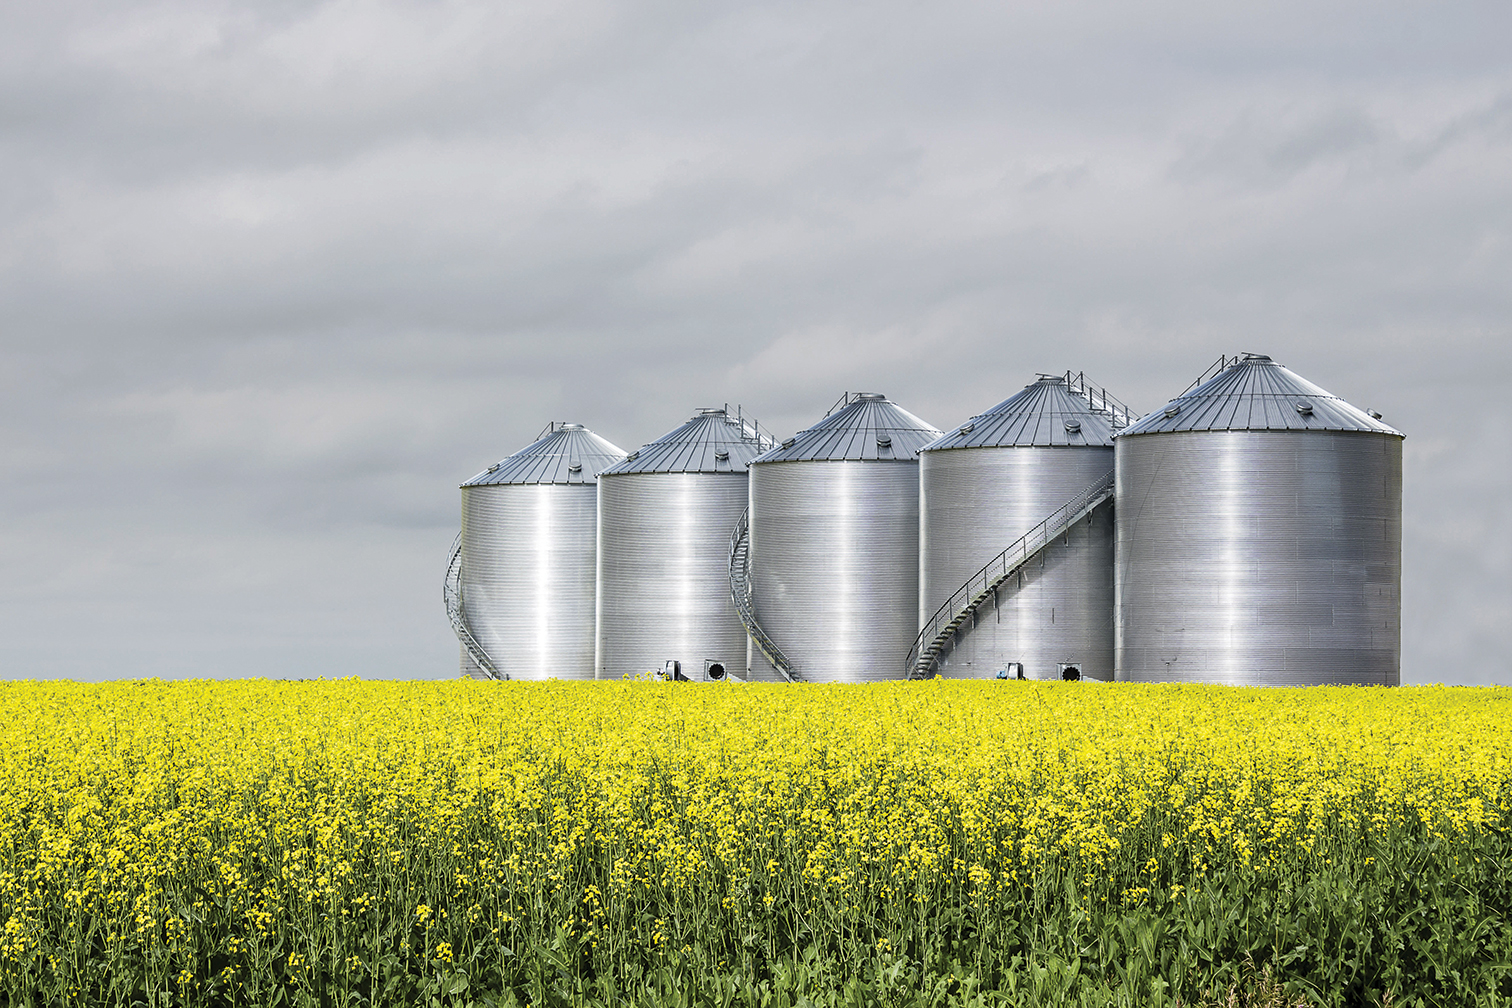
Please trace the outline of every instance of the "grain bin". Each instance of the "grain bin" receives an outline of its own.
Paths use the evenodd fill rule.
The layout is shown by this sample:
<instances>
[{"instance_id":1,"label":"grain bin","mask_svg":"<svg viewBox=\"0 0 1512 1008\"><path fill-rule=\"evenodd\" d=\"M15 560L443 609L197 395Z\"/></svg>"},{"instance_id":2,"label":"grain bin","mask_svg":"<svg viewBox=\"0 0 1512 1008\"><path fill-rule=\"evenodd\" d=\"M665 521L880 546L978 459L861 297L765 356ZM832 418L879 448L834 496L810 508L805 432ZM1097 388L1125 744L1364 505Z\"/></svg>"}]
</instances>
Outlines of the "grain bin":
<instances>
[{"instance_id":1,"label":"grain bin","mask_svg":"<svg viewBox=\"0 0 1512 1008\"><path fill-rule=\"evenodd\" d=\"M1401 433L1263 355L1219 360L1214 374L1115 437L1117 679L1239 685L1398 684L1400 672Z\"/></svg>"},{"instance_id":2,"label":"grain bin","mask_svg":"<svg viewBox=\"0 0 1512 1008\"><path fill-rule=\"evenodd\" d=\"M760 432L755 423L724 408L709 408L600 474L596 675L607 680L667 667L668 661L688 679L718 681L745 674L748 638L730 598L728 556L731 533L748 505L748 462L776 443Z\"/></svg>"},{"instance_id":3,"label":"grain bin","mask_svg":"<svg viewBox=\"0 0 1512 1008\"><path fill-rule=\"evenodd\" d=\"M904 678L899 660L918 630L918 451L941 433L879 393L846 394L827 417L750 464L749 564L751 596L759 625L790 660L794 676L811 682L862 681ZM752 654L755 678L781 678L759 651Z\"/></svg>"},{"instance_id":4,"label":"grain bin","mask_svg":"<svg viewBox=\"0 0 1512 1008\"><path fill-rule=\"evenodd\" d=\"M1043 375L1015 395L930 444L921 453L920 623L925 627L954 598L956 607L969 602L972 594L957 592L992 559L1113 471L1113 433L1129 421L1127 409L1078 374ZM1063 530L993 591L960 622L925 673L951 678L995 678L1000 672L1029 679L1088 678L1109 681L1113 678L1113 505L1110 498Z\"/></svg>"},{"instance_id":5,"label":"grain bin","mask_svg":"<svg viewBox=\"0 0 1512 1008\"><path fill-rule=\"evenodd\" d=\"M480 648L498 676L513 679L593 679L598 472L624 459L624 451L577 423L554 424L537 440L462 485L462 527L449 580L448 601L453 623L463 641L462 670L467 676L491 677L471 653L470 642Z\"/></svg>"}]
</instances>

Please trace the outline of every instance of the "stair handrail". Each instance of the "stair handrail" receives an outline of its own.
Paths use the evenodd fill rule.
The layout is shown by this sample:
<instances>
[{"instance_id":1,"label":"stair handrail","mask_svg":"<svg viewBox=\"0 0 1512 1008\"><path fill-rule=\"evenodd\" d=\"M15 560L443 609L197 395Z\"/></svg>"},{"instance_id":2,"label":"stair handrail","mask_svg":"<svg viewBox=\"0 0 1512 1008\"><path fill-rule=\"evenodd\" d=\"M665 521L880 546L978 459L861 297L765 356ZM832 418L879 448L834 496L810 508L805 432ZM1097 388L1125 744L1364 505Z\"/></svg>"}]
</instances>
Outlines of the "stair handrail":
<instances>
[{"instance_id":1,"label":"stair handrail","mask_svg":"<svg viewBox=\"0 0 1512 1008\"><path fill-rule=\"evenodd\" d=\"M911 678L926 674L937 656L964 618L977 608L1010 576L1112 494L1114 486L1114 470L1109 470L1107 474L1090 484L1069 501L1038 523L979 570L948 598L922 627L908 655L907 668Z\"/></svg>"},{"instance_id":2,"label":"stair handrail","mask_svg":"<svg viewBox=\"0 0 1512 1008\"><path fill-rule=\"evenodd\" d=\"M1091 384L1084 372L1075 372L1068 370L1063 377L1069 390L1085 399L1094 413L1104 413L1109 416L1110 424L1114 430L1120 430L1134 423L1139 417L1139 413L1112 395L1104 388Z\"/></svg>"},{"instance_id":3,"label":"stair handrail","mask_svg":"<svg viewBox=\"0 0 1512 1008\"><path fill-rule=\"evenodd\" d=\"M800 682L803 678L793 671L791 662L761 626L755 613L753 593L750 576L749 547L749 507L742 514L731 535L729 561L729 577L732 601L744 627L751 640L787 682Z\"/></svg>"},{"instance_id":4,"label":"stair handrail","mask_svg":"<svg viewBox=\"0 0 1512 1008\"><path fill-rule=\"evenodd\" d=\"M461 577L462 535L460 531L453 542L443 589L443 598L450 624L467 654L489 679L498 680L508 679L507 674L501 672L481 644L472 633L466 617L463 601Z\"/></svg>"},{"instance_id":5,"label":"stair handrail","mask_svg":"<svg viewBox=\"0 0 1512 1008\"><path fill-rule=\"evenodd\" d=\"M1229 356L1225 354L1220 356L1217 360L1201 373L1177 398L1183 397L1202 384L1243 359L1240 355ZM1252 356L1246 353L1245 357Z\"/></svg>"}]
</instances>

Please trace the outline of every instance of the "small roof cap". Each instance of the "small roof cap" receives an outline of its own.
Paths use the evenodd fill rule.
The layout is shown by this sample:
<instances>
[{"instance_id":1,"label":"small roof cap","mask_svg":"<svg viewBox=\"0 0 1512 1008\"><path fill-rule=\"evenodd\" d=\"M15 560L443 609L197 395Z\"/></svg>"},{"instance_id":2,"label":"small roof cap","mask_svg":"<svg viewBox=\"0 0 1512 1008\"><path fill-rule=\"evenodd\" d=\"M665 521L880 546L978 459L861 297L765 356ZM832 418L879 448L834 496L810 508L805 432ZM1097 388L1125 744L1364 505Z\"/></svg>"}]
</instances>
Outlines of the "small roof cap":
<instances>
[{"instance_id":1,"label":"small roof cap","mask_svg":"<svg viewBox=\"0 0 1512 1008\"><path fill-rule=\"evenodd\" d=\"M592 484L597 473L626 457L623 450L580 424L570 423L553 423L545 435L462 484L463 487L530 484Z\"/></svg>"},{"instance_id":2,"label":"small roof cap","mask_svg":"<svg viewBox=\"0 0 1512 1008\"><path fill-rule=\"evenodd\" d=\"M1117 434L1118 438L1148 434L1211 431L1254 431L1275 430L1358 431L1402 437L1401 433L1380 420L1379 415L1356 407L1289 370L1265 354L1245 354L1231 360L1225 357L1215 364L1216 374L1202 377L1184 393Z\"/></svg>"},{"instance_id":3,"label":"small roof cap","mask_svg":"<svg viewBox=\"0 0 1512 1008\"><path fill-rule=\"evenodd\" d=\"M794 461L829 461L850 460L915 462L919 450L940 436L940 431L878 393L848 393L824 419L755 459L752 465Z\"/></svg>"}]
</instances>

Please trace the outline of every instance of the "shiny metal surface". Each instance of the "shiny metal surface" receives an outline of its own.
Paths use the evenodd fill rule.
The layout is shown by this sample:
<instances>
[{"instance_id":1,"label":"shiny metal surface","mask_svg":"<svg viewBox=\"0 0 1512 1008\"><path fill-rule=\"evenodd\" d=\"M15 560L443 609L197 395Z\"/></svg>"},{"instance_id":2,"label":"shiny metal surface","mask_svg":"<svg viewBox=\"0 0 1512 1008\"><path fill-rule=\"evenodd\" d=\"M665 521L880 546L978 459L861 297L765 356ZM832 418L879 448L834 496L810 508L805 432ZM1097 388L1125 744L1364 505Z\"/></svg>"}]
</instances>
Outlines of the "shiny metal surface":
<instances>
[{"instance_id":1,"label":"shiny metal surface","mask_svg":"<svg viewBox=\"0 0 1512 1008\"><path fill-rule=\"evenodd\" d=\"M839 409L750 463L750 507L749 566L755 617L792 665L793 677L813 682L896 680L907 675L897 656L906 653L917 631L919 507L918 450L941 435L939 431L879 393L846 394ZM782 680L759 649L748 649L755 679Z\"/></svg>"},{"instance_id":2,"label":"shiny metal surface","mask_svg":"<svg viewBox=\"0 0 1512 1008\"><path fill-rule=\"evenodd\" d=\"M604 470L600 475L617 475L637 473L689 473L744 474L746 466L752 459L776 446L776 440L761 430L753 418L730 413L728 408L706 408L700 410L690 419L668 433L636 450L622 461Z\"/></svg>"},{"instance_id":3,"label":"shiny metal surface","mask_svg":"<svg viewBox=\"0 0 1512 1008\"><path fill-rule=\"evenodd\" d=\"M1116 549L1117 679L1124 680L1284 686L1335 683L1398 685L1400 660L1401 437L1392 432L1283 431L1203 431L1120 435L1115 446L1118 495Z\"/></svg>"},{"instance_id":4,"label":"shiny metal surface","mask_svg":"<svg viewBox=\"0 0 1512 1008\"><path fill-rule=\"evenodd\" d=\"M750 463L749 569L755 615L763 629L791 663L793 676L810 682L869 681L906 678L899 656L906 654L918 629L918 450L942 433L879 393L862 393L842 399L844 406ZM784 678L758 649L748 649L753 678L780 681Z\"/></svg>"},{"instance_id":5,"label":"shiny metal surface","mask_svg":"<svg viewBox=\"0 0 1512 1008\"><path fill-rule=\"evenodd\" d=\"M1120 420L1128 418L1120 402L1117 409L1095 408L1088 398L1069 387L1063 375L1042 377L984 413L975 416L926 446L925 451L960 448L1058 446L1111 448L1113 435Z\"/></svg>"},{"instance_id":6,"label":"shiny metal surface","mask_svg":"<svg viewBox=\"0 0 1512 1008\"><path fill-rule=\"evenodd\" d=\"M597 533L597 486L593 474L625 458L624 451L578 424L553 425L547 434L463 485L460 567L457 581L462 617L476 644L484 649L499 673L513 679L593 679ZM464 646L460 657L463 675L485 676Z\"/></svg>"},{"instance_id":7,"label":"shiny metal surface","mask_svg":"<svg viewBox=\"0 0 1512 1008\"><path fill-rule=\"evenodd\" d=\"M722 408L700 409L691 419L600 474L596 676L613 679L661 668L670 660L680 662L685 676L701 679L706 662L718 663L729 674L743 677L746 665L746 635L731 598L727 567L731 534L748 504L747 462L775 444L751 419Z\"/></svg>"},{"instance_id":8,"label":"shiny metal surface","mask_svg":"<svg viewBox=\"0 0 1512 1008\"><path fill-rule=\"evenodd\" d=\"M1071 531L1099 508L1111 504L1114 494L1114 472L1109 471L1009 545L959 588L923 623L905 664L913 678L930 678L934 676L937 659L949 647L954 645L959 630L975 628L978 614L989 601L995 608L999 603L999 592L1016 591L1027 566L1041 560L1042 552L1056 545L1069 546ZM1010 662L999 670L998 676L1017 678L1024 678L1023 662ZM1075 679L1082 679L1082 662L1062 663L1062 672L1069 665L1076 669Z\"/></svg>"},{"instance_id":9,"label":"shiny metal surface","mask_svg":"<svg viewBox=\"0 0 1512 1008\"><path fill-rule=\"evenodd\" d=\"M1263 355L1247 354L1228 363L1214 375L1121 432L1126 435L1199 431L1238 430L1355 431L1401 436L1397 430Z\"/></svg>"},{"instance_id":10,"label":"shiny metal surface","mask_svg":"<svg viewBox=\"0 0 1512 1008\"><path fill-rule=\"evenodd\" d=\"M988 561L1113 470L1113 434L1129 413L1122 403L1067 375L1043 375L1014 395L927 446L921 454L921 626L931 620L938 608ZM1113 675L1113 517L1110 503L1070 527L1060 541L1044 549L973 614L935 664L937 674L950 678L992 677L1011 662L1021 662L1026 679L1059 678L1062 663L1080 663L1086 677L1110 681Z\"/></svg>"},{"instance_id":11,"label":"shiny metal surface","mask_svg":"<svg viewBox=\"0 0 1512 1008\"><path fill-rule=\"evenodd\" d=\"M513 679L594 679L594 642L597 488L594 484L528 484L463 487L462 524L463 548L461 578L463 604L469 628L501 672ZM471 664L463 651L464 669Z\"/></svg>"},{"instance_id":12,"label":"shiny metal surface","mask_svg":"<svg viewBox=\"0 0 1512 1008\"><path fill-rule=\"evenodd\" d=\"M792 663L794 673L809 682L856 682L906 678L902 662L918 629L919 464L911 458L907 461L821 461L752 463L750 486L751 512L750 557L755 608L762 626ZM752 673L757 679L782 679L755 650Z\"/></svg>"},{"instance_id":13,"label":"shiny metal surface","mask_svg":"<svg viewBox=\"0 0 1512 1008\"><path fill-rule=\"evenodd\" d=\"M545 435L465 482L462 486L553 483L560 484L592 484L597 473L626 458L624 451L580 424L570 423L552 423Z\"/></svg>"},{"instance_id":14,"label":"shiny metal surface","mask_svg":"<svg viewBox=\"0 0 1512 1008\"><path fill-rule=\"evenodd\" d=\"M758 462L867 460L913 462L920 449L940 436L941 432L879 393L846 394L844 407L783 442L780 446L759 457Z\"/></svg>"},{"instance_id":15,"label":"shiny metal surface","mask_svg":"<svg viewBox=\"0 0 1512 1008\"><path fill-rule=\"evenodd\" d=\"M728 573L729 536L747 506L747 475L742 464L735 473L643 473L602 476L599 485L600 528L598 589L597 678L610 680L662 667L666 660L681 661L685 674L701 672L705 660L717 661L737 677L745 675L746 635L731 600Z\"/></svg>"},{"instance_id":16,"label":"shiny metal surface","mask_svg":"<svg viewBox=\"0 0 1512 1008\"><path fill-rule=\"evenodd\" d=\"M1113 566L1114 528L1112 506L1107 503L1076 524L997 590L996 599L983 604L936 661L936 673L945 678L991 678L1011 662L1022 662L1026 679L1058 679L1060 663L1081 663L1085 677L1111 681L1114 673ZM986 562L1113 469L1113 448L1095 445L1086 447L988 447L930 450L921 453L920 621L925 621Z\"/></svg>"}]
</instances>

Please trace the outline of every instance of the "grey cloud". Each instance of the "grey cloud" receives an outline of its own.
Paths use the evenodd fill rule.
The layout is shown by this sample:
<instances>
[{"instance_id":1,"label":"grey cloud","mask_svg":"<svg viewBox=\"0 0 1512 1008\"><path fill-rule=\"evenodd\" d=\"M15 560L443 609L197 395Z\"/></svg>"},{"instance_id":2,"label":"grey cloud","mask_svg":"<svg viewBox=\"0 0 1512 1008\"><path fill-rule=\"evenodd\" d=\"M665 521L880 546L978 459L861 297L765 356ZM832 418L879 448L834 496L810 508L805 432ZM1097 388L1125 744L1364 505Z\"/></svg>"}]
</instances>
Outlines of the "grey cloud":
<instances>
[{"instance_id":1,"label":"grey cloud","mask_svg":"<svg viewBox=\"0 0 1512 1008\"><path fill-rule=\"evenodd\" d=\"M1408 436L1407 679L1510 680L1507 431L1461 418L1508 393L1512 185L1504 4L1300 3L1239 8L1192 4L621 4L600 0L503 6L457 3L59 4L35 8L0 40L0 426L3 667L6 675L452 674L456 653L438 603L441 566L458 518L456 483L530 440L548 419L580 420L627 448L656 437L708 402L740 402L780 433L813 423L844 389L883 390L935 425L950 425L1001 400L1041 370L1082 369L1137 407L1157 407L1222 352L1267 351L1352 402L1382 409Z\"/></svg>"}]
</instances>

